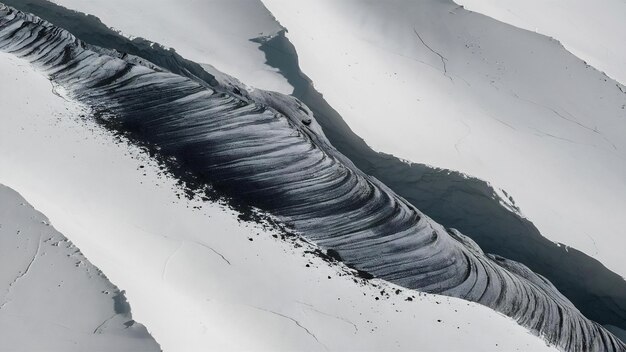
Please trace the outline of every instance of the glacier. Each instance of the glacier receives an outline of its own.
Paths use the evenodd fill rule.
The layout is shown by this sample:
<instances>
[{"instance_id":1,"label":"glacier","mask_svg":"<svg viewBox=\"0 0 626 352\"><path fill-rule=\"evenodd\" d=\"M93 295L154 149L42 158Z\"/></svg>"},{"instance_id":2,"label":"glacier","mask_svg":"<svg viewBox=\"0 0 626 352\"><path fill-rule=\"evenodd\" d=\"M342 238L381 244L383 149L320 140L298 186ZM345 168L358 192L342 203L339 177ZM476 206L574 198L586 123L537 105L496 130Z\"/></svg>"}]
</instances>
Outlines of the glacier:
<instances>
[{"instance_id":1,"label":"glacier","mask_svg":"<svg viewBox=\"0 0 626 352\"><path fill-rule=\"evenodd\" d=\"M18 191L32 204L94 264L122 289L132 307L133 317L145 325L164 351L248 350L263 351L316 351L321 350L404 351L416 348L431 350L509 351L513 350L552 351L556 350L511 319L484 306L459 299L406 290L382 280L363 280L354 275L354 271L337 262L324 260L319 249L297 236L291 236L270 226L241 220L241 214L225 205L193 196L144 149L98 124L87 107L70 98L29 63L13 55L0 51L0 103L2 107L0 137L0 181ZM70 330L63 329L57 338L76 341ZM42 310L23 319L45 318Z\"/></svg>"},{"instance_id":2,"label":"glacier","mask_svg":"<svg viewBox=\"0 0 626 352\"><path fill-rule=\"evenodd\" d=\"M407 160L456 171L487 181L497 190L503 189L514 199L520 215L532 222L545 238L586 253L623 278L626 274L618 244L623 242L625 196L626 160L623 132L626 128L626 88L566 50L557 40L511 26L465 9L449 0L365 2L356 0L295 2L276 0L265 0L265 4L287 30L285 35L297 50L300 67L317 89L357 135L375 150ZM320 27L316 15L324 16L327 25Z\"/></svg>"},{"instance_id":3,"label":"glacier","mask_svg":"<svg viewBox=\"0 0 626 352\"><path fill-rule=\"evenodd\" d=\"M589 145L585 137L580 146L570 148L565 140L543 138L537 131L553 125L551 111L541 111L531 120L527 114L510 114L518 109L502 103L508 96L495 97L486 92L479 95L481 105L506 106L478 133L468 134L464 121L471 125L476 114L467 112L466 90L445 91L440 102L420 97L417 106L406 95L425 89L433 92L456 84L423 64L441 59L427 48L406 25L406 17L416 19L427 32L445 32L437 29L441 21L428 22L440 15L457 32L475 31L475 37L433 36L445 45L481 42L482 65L472 61L472 70L486 73L473 87L482 85L491 76L500 77L503 71L530 70L528 77L543 69L517 61L504 64L499 57L508 44L483 33L500 32L514 38L530 38L515 42L522 50L515 57L525 57L524 49L538 57L552 57L556 47L558 65L573 58L552 39L546 46L534 47L539 37L458 8L448 12L450 1L414 2L399 1L387 2L385 6L403 13L391 22L385 15L393 11L367 11L373 4L360 1L330 6L322 1L284 4L266 1L266 5L276 11L277 19L256 0L236 2L218 1L208 3L159 1L148 7L146 0L95 2L57 0L53 2L90 14L84 15L41 0L7 1L68 29L87 43L130 52L180 73L178 61L169 59L172 52L137 50L133 47L146 48L144 37L159 41L176 53L202 63L202 67L230 89L253 92L253 87L275 90L295 96L311 109L331 143L365 173L372 175L438 222L467 234L485 250L522 263L551 281L585 316L606 326L626 327L626 282L620 274L619 247L611 244L620 240L619 222L620 178L602 181L590 199L589 180L607 178L605 149L592 150L602 156L589 162ZM387 117L409 113L416 109L414 120L429 126L403 129L402 133L416 133L415 139L391 138L393 144L372 150L368 144L389 136L380 129L396 130L405 125L389 125ZM450 162L440 158L447 148L458 153L462 172L437 167ZM342 24L340 31L307 30L317 23L311 13L334 18L324 28ZM536 95L535 99L550 102L573 95L558 88ZM396 146L407 146L428 159L414 157L409 161L384 153L397 152ZM403 50L410 54L405 59L425 57L406 67L389 63ZM396 87L397 75L382 75L390 66L411 70L400 77L408 87ZM440 139L453 138L456 127L460 127L459 142L451 140L442 148L429 146L433 135ZM601 103L597 96L583 95L574 99L585 106ZM537 170L520 178L515 161ZM374 51L357 57L351 54L365 42ZM344 89L325 88L327 72ZM427 45L446 55L439 44L420 32ZM446 62L451 73L458 55L466 57L455 49ZM540 151L508 157L522 150L518 141ZM359 62L359 83L351 84L349 72L356 72L354 62ZM582 216L576 216L571 207L584 210L589 201L596 205ZM224 26L222 20L235 21L244 17L252 19L236 26ZM184 40L189 28L206 40ZM572 187L573 182L559 182L562 177L583 181L583 186ZM465 148L466 144L476 142L479 133L487 136L479 139L481 148ZM375 127L373 135L363 131L363 119ZM510 118L514 116L515 131L502 129ZM560 220L546 222L541 218L553 213L559 214ZM604 76L587 65L588 74L601 80ZM458 27L460 14L467 18L467 30ZM204 21L214 13L221 13L220 21ZM577 91L594 84L566 85ZM609 163L609 168L619 172L622 163ZM568 121L563 121L557 132L569 130ZM579 173L579 164L596 164ZM467 79L468 68L454 73ZM110 30L107 26L120 30L129 40ZM393 56L373 61L386 51ZM514 86L520 82L504 80L501 84ZM395 113L373 113L380 107ZM359 99L371 92L377 99ZM546 169L546 158L558 157L548 163L552 171ZM223 75L220 70L235 75L239 80ZM556 191L566 196L544 197ZM100 16L107 24L101 24L91 15ZM356 114L363 104L373 106ZM377 88L360 90L369 83ZM519 137L514 144L501 142ZM565 107L569 111L579 111L580 107ZM265 60L258 55L258 48L265 53ZM485 181L467 173L477 172ZM345 67L343 55L351 55ZM330 66L325 63L330 60L341 64ZM300 62L306 69L310 77L300 69ZM417 7L423 17L413 15ZM609 83L600 88L614 89ZM304 14L304 19L290 22ZM365 141L352 130L363 134ZM427 161L435 166L417 163Z\"/></svg>"},{"instance_id":4,"label":"glacier","mask_svg":"<svg viewBox=\"0 0 626 352\"><path fill-rule=\"evenodd\" d=\"M468 238L453 230L444 229L376 180L364 174L330 145L308 109L300 103L277 94L264 94L262 103L254 101L240 92L220 91L196 81L141 64L131 58L126 61L110 55L106 50L86 45L68 33L32 16L3 7L1 42L4 50L25 58L47 73L55 83L69 90L73 97L95 108L100 118L113 128L121 129L153 145L160 154L173 157L219 190L276 215L306 237L327 248L333 248L343 260L357 268L406 287L455 296L479 302L504 313L563 348L624 349L623 344L601 327L587 320L547 281L519 264L500 257L486 255ZM542 315L530 314L540 306Z\"/></svg>"}]
</instances>

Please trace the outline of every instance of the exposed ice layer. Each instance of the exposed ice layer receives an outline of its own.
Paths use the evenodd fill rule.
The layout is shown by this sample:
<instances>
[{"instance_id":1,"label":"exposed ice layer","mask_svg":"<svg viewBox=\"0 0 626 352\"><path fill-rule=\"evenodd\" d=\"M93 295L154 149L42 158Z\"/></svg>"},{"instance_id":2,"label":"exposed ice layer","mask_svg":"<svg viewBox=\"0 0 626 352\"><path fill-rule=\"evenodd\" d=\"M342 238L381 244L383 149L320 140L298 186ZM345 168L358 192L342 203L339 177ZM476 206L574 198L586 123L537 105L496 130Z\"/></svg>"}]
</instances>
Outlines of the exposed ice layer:
<instances>
[{"instance_id":1,"label":"exposed ice layer","mask_svg":"<svg viewBox=\"0 0 626 352\"><path fill-rule=\"evenodd\" d=\"M366 281L356 278L343 265L328 262L316 253L317 248L301 238L289 236L266 225L241 221L240 213L225 205L195 197L188 199L178 179L167 171L140 146L133 145L90 117L85 106L63 94L61 87L51 90L51 82L24 59L0 51L0 75L7 84L0 83L0 182L17 190L79 248L89 260L125 291L134 317L143 323L166 352L247 351L318 351L325 346L332 351L409 351L417 347L425 351L557 351L510 318L484 306L452 297L419 293L376 279Z\"/></svg>"},{"instance_id":2,"label":"exposed ice layer","mask_svg":"<svg viewBox=\"0 0 626 352\"><path fill-rule=\"evenodd\" d=\"M0 49L29 60L78 99L105 113L112 122L157 146L164 155L173 156L217 187L240 199L273 213L322 246L335 249L344 261L377 276L410 288L459 297L478 302L500 311L564 349L571 350L625 351L626 346L597 324L588 320L547 281L516 262L483 254L478 247L456 231L447 230L427 217L376 180L364 174L330 145L306 107L289 104L278 95L264 95L265 104L251 102L230 94L213 90L189 79L167 72L160 72L91 50L69 33L35 17L0 6Z\"/></svg>"},{"instance_id":3,"label":"exposed ice layer","mask_svg":"<svg viewBox=\"0 0 626 352\"><path fill-rule=\"evenodd\" d=\"M626 278L623 254L626 200L626 88L574 56L555 40L511 26L463 9L449 0L328 1L262 0L282 24L290 30L285 35L297 50L299 66L353 131L374 149L407 160L457 171L489 182L504 201L511 196L520 213L548 239L578 250L599 261L614 273ZM462 228L481 244L495 247L495 240L480 240L491 224L476 218L476 233ZM498 253L511 258L516 249L504 244L497 247ZM425 211L424 203L412 203ZM323 27L318 24L320 16L325 19ZM445 58L445 70L439 54ZM427 212L437 219L439 214ZM454 223L446 218L445 225Z\"/></svg>"},{"instance_id":4,"label":"exposed ice layer","mask_svg":"<svg viewBox=\"0 0 626 352\"><path fill-rule=\"evenodd\" d=\"M144 326L132 320L129 306L124 296L99 270L90 263L68 239L51 227L46 217L39 213L12 189L0 185L0 335L2 351L160 351L160 347L150 335Z\"/></svg>"}]
</instances>

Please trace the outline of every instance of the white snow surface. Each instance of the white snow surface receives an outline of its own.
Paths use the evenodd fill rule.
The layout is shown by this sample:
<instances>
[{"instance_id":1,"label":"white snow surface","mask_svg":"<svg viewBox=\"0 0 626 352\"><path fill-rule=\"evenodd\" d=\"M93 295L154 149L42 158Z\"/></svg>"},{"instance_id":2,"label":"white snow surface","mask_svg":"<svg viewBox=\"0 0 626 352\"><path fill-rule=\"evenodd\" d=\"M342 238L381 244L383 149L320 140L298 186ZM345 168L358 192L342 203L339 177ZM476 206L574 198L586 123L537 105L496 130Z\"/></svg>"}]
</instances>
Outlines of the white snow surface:
<instances>
[{"instance_id":1,"label":"white snow surface","mask_svg":"<svg viewBox=\"0 0 626 352\"><path fill-rule=\"evenodd\" d=\"M0 184L0 339L2 352L68 352L75 351L104 352L110 351L131 352L160 351L158 344L154 342L143 326L134 323L130 326L130 317L123 308L118 315L115 310L114 298L119 292L80 252L73 244L51 227L47 218L39 213L14 191Z\"/></svg>"},{"instance_id":2,"label":"white snow surface","mask_svg":"<svg viewBox=\"0 0 626 352\"><path fill-rule=\"evenodd\" d=\"M79 247L88 259L105 273L109 279L125 291L135 319L143 323L165 351L250 350L258 351L301 350L412 350L418 348L425 351L541 351L553 349L508 318L482 306L456 299L407 291L395 294L396 287L374 279L370 284L358 283L339 266L327 264L318 257L304 253L312 247L304 242L285 241L271 236L277 232L239 221L235 212L222 205L183 198L173 179L166 174L138 148L115 142L116 137L89 120L85 108L54 93L50 83L27 63L3 52L0 56L0 108L0 182L16 190L48 217L53 225Z\"/></svg>"},{"instance_id":3,"label":"white snow surface","mask_svg":"<svg viewBox=\"0 0 626 352\"><path fill-rule=\"evenodd\" d=\"M478 12L509 24L553 37L562 42L567 49L579 57L621 83L626 84L626 2L622 0L549 0L454 0L469 10Z\"/></svg>"},{"instance_id":4,"label":"white snow surface","mask_svg":"<svg viewBox=\"0 0 626 352\"><path fill-rule=\"evenodd\" d=\"M141 37L174 49L185 58L201 64L209 64L221 71L231 75L254 87L289 94L294 90L281 75L276 73L276 69L265 65L265 55L257 48L261 45L249 39L265 36L272 36L282 29L259 0L105 0L51 0L53 2L70 9L96 16L106 25L129 37Z\"/></svg>"},{"instance_id":5,"label":"white snow surface","mask_svg":"<svg viewBox=\"0 0 626 352\"><path fill-rule=\"evenodd\" d=\"M488 17L467 11L448 0L335 1L329 0L308 1L263 0L268 9L288 31L287 35L298 51L300 66L327 100L342 116L353 130L376 150L393 154L403 159L459 171L489 181L496 189L504 189L512 196L524 215L549 239L582 250L622 276L626 276L622 250L625 243L626 209L626 89L568 52L556 40L495 21Z\"/></svg>"}]
</instances>

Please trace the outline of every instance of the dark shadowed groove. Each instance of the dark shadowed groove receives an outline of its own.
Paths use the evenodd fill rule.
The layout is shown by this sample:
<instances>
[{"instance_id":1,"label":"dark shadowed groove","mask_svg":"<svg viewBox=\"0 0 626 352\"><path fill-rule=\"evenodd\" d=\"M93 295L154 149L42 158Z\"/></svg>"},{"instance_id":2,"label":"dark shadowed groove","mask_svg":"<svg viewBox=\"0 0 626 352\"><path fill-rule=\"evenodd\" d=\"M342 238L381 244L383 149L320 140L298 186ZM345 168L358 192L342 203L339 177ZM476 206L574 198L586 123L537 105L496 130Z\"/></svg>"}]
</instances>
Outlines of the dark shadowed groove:
<instances>
[{"instance_id":1,"label":"dark shadowed groove","mask_svg":"<svg viewBox=\"0 0 626 352\"><path fill-rule=\"evenodd\" d=\"M260 48L266 55L267 65L277 68L294 88L293 94L310 108L332 144L366 173L376 177L397 193L438 222L466 234L476 241L485 252L497 254L524 264L537 273L547 278L591 320L626 329L626 281L620 276L607 269L602 263L578 250L554 243L543 236L531 222L506 208L500 204L501 199L486 182L453 171L435 168L422 164L405 162L391 155L374 151L350 129L339 114L325 100L322 94L316 91L310 79L300 70L296 51L283 32L272 38L261 38L252 40L261 44Z\"/></svg>"},{"instance_id":2,"label":"dark shadowed groove","mask_svg":"<svg viewBox=\"0 0 626 352\"><path fill-rule=\"evenodd\" d=\"M295 89L293 95L310 107L331 143L365 172L377 178L411 203L431 216L434 220L467 234L479 244L486 252L495 253L525 264L534 271L546 277L588 317L603 324L607 324L626 329L626 281L606 268L598 261L577 250L557 245L543 237L532 223L502 206L499 197L486 182L447 170L439 169L416 163L408 164L388 154L373 152L361 138L354 134L341 117L314 88L307 76L300 71L297 54L284 33L270 39L257 39L267 58L267 64L278 69ZM31 12L55 24L62 26L87 43L135 55L174 72L215 85L214 77L193 62L184 59L174 52L140 38L130 40L111 30L96 17L69 10L45 0L4 0L5 3L24 11Z\"/></svg>"},{"instance_id":3,"label":"dark shadowed groove","mask_svg":"<svg viewBox=\"0 0 626 352\"><path fill-rule=\"evenodd\" d=\"M129 62L93 52L68 34L50 31L42 38L37 34L41 26L51 28L49 24L32 17L25 17L32 22L13 35L14 28L22 26L13 16L24 16L9 12L0 23L2 49L26 58L53 77L56 83L63 85L79 99L95 107L106 106L113 114L109 117L158 146L164 155L176 156L207 181L254 205L258 205L291 223L308 237L335 250L346 262L407 287L468 298L503 312L566 349L605 350L615 343L619 351L625 347L598 325L587 320L547 282L520 264L498 257L486 257L471 241L459 233L453 236L376 180L369 178L329 144L315 120L307 122L276 96L267 93L266 99L274 99L269 106L280 106L288 115L277 114L274 110L207 87L173 74L135 65L122 76L119 72L127 69ZM284 193L296 181L327 174L331 180L347 171L352 182L337 182L326 185L315 182ZM328 160L316 168L289 168L290 162L309 158ZM38 46L37 37L42 41L58 41L66 44L33 55L32 47ZM273 156L265 149L252 146L282 144L286 147ZM477 275L467 276L468 264ZM306 211L294 211L292 205L299 205ZM256 156L257 163L248 164L250 156ZM465 285L469 276L471 285Z\"/></svg>"}]
</instances>

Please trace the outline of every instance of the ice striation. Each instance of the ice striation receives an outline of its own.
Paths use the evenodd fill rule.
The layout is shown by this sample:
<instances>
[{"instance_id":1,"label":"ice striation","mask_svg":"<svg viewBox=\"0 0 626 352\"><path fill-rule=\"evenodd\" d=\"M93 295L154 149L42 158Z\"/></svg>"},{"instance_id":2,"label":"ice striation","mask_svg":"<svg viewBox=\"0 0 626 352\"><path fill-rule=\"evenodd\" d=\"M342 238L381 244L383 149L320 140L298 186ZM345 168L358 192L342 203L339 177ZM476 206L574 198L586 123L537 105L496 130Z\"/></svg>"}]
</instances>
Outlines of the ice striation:
<instances>
[{"instance_id":1,"label":"ice striation","mask_svg":"<svg viewBox=\"0 0 626 352\"><path fill-rule=\"evenodd\" d=\"M344 262L358 269L408 288L462 298L483 304L505 314L562 349L570 351L626 351L625 344L596 323L585 318L549 281L516 262L484 253L472 240L453 229L445 229L374 178L364 174L330 144L307 107L292 98L269 92L247 93L244 88L229 91L140 62L136 59L87 45L68 32L34 16L0 4L0 49L26 59L66 90L71 97L87 104L110 121L112 127L129 131L157 148L163 156L174 158L197 176L229 196L273 214L297 231L324 248L333 249Z\"/></svg>"}]
</instances>

